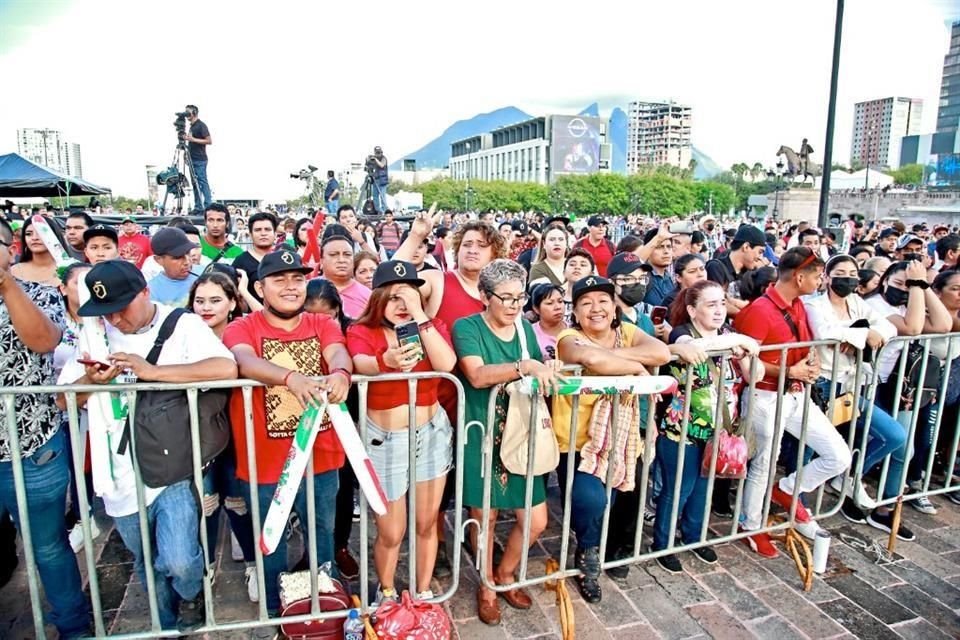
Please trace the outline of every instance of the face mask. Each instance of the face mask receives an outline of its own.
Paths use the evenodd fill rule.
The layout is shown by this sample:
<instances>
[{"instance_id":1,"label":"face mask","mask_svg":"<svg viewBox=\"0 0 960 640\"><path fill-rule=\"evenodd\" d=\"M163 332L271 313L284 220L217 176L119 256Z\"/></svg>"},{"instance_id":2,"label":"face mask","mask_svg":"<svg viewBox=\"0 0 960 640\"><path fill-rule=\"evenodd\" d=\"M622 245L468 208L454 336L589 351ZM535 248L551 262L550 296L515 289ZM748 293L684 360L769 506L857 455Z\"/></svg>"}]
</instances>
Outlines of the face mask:
<instances>
[{"instance_id":1,"label":"face mask","mask_svg":"<svg viewBox=\"0 0 960 640\"><path fill-rule=\"evenodd\" d=\"M710 232L714 231L715 227L716 226L712 223L708 223L707 225L706 223L706 229L709 233Z\"/></svg>"},{"instance_id":2,"label":"face mask","mask_svg":"<svg viewBox=\"0 0 960 640\"><path fill-rule=\"evenodd\" d=\"M887 285L883 293L884 298L892 307L899 307L907 304L910 292Z\"/></svg>"},{"instance_id":3,"label":"face mask","mask_svg":"<svg viewBox=\"0 0 960 640\"><path fill-rule=\"evenodd\" d=\"M273 308L268 305L265 305L265 310L277 317L282 319L287 320L294 318L301 314L304 311L302 307L293 312L281 312Z\"/></svg>"},{"instance_id":4,"label":"face mask","mask_svg":"<svg viewBox=\"0 0 960 640\"><path fill-rule=\"evenodd\" d=\"M633 284L635 285L622 286L619 296L622 301L627 305L632 307L642 302L645 297L647 290L647 284Z\"/></svg>"},{"instance_id":5,"label":"face mask","mask_svg":"<svg viewBox=\"0 0 960 640\"><path fill-rule=\"evenodd\" d=\"M837 295L843 298L848 296L855 291L859 284L859 279L852 277L839 277L831 279L830 286L831 290Z\"/></svg>"}]
</instances>

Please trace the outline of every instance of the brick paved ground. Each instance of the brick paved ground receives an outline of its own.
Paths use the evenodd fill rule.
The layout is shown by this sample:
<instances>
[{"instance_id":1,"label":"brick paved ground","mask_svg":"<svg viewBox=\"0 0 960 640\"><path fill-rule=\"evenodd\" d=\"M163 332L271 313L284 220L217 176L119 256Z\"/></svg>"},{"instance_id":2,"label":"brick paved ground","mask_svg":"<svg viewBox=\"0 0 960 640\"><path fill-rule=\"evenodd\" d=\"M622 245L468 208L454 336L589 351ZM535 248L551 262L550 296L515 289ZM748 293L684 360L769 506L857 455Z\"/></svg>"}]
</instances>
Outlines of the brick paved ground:
<instances>
[{"instance_id":1,"label":"brick paved ground","mask_svg":"<svg viewBox=\"0 0 960 640\"><path fill-rule=\"evenodd\" d=\"M572 583L568 583L576 616L577 639L777 638L859 638L878 640L889 638L960 638L960 509L943 498L933 498L941 512L933 518L904 507L905 522L919 534L916 543L899 543L895 563L878 566L874 557L840 540L841 533L863 541L886 540L877 529L852 525L838 516L824 524L834 535L827 574L815 579L812 591L804 592L790 559L765 560L753 555L740 542L718 546L719 565L705 566L690 553L682 555L685 575L669 575L652 562L631 569L627 580L601 579L605 597L600 605L586 606ZM460 590L446 604L460 638L472 640L560 638L554 595L538 587L530 589L535 601L534 610L520 613L502 603L503 625L489 628L476 618L475 591L478 578L465 554ZM112 633L141 629L147 605L143 589L131 574L130 557L111 528L97 542L103 600ZM226 555L220 558L215 588L217 620L226 621L250 617L256 610L246 599L242 564L230 561L228 544ZM25 575L22 569L0 593L0 638L33 638ZM554 523L532 553L531 574L541 571L546 554L559 549L559 510L555 494L551 500ZM248 632L211 634L219 638L246 638ZM497 531L509 529L509 522L501 522ZM110 520L101 519L105 529Z\"/></svg>"}]
</instances>

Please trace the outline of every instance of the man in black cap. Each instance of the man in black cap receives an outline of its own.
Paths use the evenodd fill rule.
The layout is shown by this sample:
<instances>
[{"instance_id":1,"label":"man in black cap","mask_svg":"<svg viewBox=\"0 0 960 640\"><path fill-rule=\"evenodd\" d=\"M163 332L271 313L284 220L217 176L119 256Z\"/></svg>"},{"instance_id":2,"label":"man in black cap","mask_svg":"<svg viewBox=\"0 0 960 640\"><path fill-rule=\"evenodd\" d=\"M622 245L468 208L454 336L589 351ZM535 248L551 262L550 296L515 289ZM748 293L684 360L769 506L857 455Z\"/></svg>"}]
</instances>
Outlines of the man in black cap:
<instances>
[{"instance_id":1,"label":"man in black cap","mask_svg":"<svg viewBox=\"0 0 960 640\"><path fill-rule=\"evenodd\" d=\"M171 227L163 227L151 239L151 248L156 261L163 271L152 278L149 284L153 301L177 307L183 307L187 303L191 286L198 276L191 271L190 252L199 246L191 242L182 229Z\"/></svg>"},{"instance_id":2,"label":"man in black cap","mask_svg":"<svg viewBox=\"0 0 960 640\"><path fill-rule=\"evenodd\" d=\"M650 317L651 305L644 302L651 280L652 267L643 261L634 252L622 252L614 255L608 266L608 272L609 280L615 285L615 301L621 312L623 321L635 325L649 335L658 337L655 325Z\"/></svg>"},{"instance_id":3,"label":"man in black cap","mask_svg":"<svg viewBox=\"0 0 960 640\"><path fill-rule=\"evenodd\" d=\"M76 384L107 384L126 370L135 381L183 383L235 379L238 369L232 355L199 316L188 312L180 316L160 352L156 364L149 364L145 358L153 348L163 323L174 309L151 301L150 291L140 271L131 263L116 258L94 266L84 277L92 297L77 311L81 317L104 317L107 342L111 348L110 366L103 370L88 365ZM160 620L163 628L188 632L202 625L205 619L202 579L205 565L199 541L199 514L192 477L162 488L143 488L148 520L154 542L154 571ZM99 449L108 457L113 482L105 487L95 486L125 545L133 555L141 582L146 585L135 483L130 450L111 447L101 425L91 425L91 453Z\"/></svg>"},{"instance_id":4,"label":"man in black cap","mask_svg":"<svg viewBox=\"0 0 960 640\"><path fill-rule=\"evenodd\" d=\"M889 227L880 231L879 240L876 246L875 252L875 256L887 257L892 260L896 260L896 250L900 234L895 227Z\"/></svg>"},{"instance_id":5,"label":"man in black cap","mask_svg":"<svg viewBox=\"0 0 960 640\"><path fill-rule=\"evenodd\" d=\"M100 224L92 226L83 233L84 251L84 257L87 262L93 265L120 257L119 252L118 234L112 227Z\"/></svg>"},{"instance_id":6,"label":"man in black cap","mask_svg":"<svg viewBox=\"0 0 960 640\"><path fill-rule=\"evenodd\" d=\"M599 275L606 277L608 263L616 252L614 244L606 237L607 225L606 219L596 215L590 217L587 222L589 231L587 236L577 242L573 247L585 249L592 256Z\"/></svg>"},{"instance_id":7,"label":"man in black cap","mask_svg":"<svg viewBox=\"0 0 960 640\"><path fill-rule=\"evenodd\" d=\"M247 315L228 326L222 340L234 352L242 376L263 382L266 386L253 389L253 417L255 442L250 444L256 451L257 484L249 489L258 492L261 521L265 519L302 413L306 407L326 398L332 403L344 402L351 383L352 362L338 323L326 314L303 313L310 267L305 267L296 251L285 248L266 255L260 262L256 287L264 302L264 309ZM334 528L338 487L338 469L345 463L343 450L328 419L319 426L313 450L316 528L316 551L318 564L334 561ZM286 540L282 536L275 553L264 557L266 608L272 616L280 610L278 579L280 573L287 570ZM239 479L249 483L244 406L235 396L231 413ZM293 506L303 523L307 523L305 487L301 486Z\"/></svg>"},{"instance_id":8,"label":"man in black cap","mask_svg":"<svg viewBox=\"0 0 960 640\"><path fill-rule=\"evenodd\" d=\"M706 267L708 279L721 285L727 292L727 304L728 316L733 317L748 303L739 298L738 286L731 292L730 285L738 281L746 271L758 268L765 249L766 236L760 229L748 224L743 224L737 231L730 245L730 250L720 257L707 262Z\"/></svg>"}]
</instances>

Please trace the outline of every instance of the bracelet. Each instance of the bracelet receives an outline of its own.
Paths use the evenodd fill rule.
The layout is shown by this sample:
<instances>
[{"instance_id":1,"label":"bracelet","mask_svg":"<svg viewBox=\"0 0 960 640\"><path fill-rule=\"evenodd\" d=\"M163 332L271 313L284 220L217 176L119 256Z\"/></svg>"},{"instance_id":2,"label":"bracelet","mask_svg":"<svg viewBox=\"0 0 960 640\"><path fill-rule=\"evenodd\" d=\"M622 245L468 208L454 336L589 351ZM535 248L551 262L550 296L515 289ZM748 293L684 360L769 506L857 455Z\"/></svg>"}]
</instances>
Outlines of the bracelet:
<instances>
[{"instance_id":1,"label":"bracelet","mask_svg":"<svg viewBox=\"0 0 960 640\"><path fill-rule=\"evenodd\" d=\"M434 326L433 321L428 319L428 320L418 325L418 328L422 331L424 331L428 329L434 328Z\"/></svg>"},{"instance_id":2,"label":"bracelet","mask_svg":"<svg viewBox=\"0 0 960 640\"><path fill-rule=\"evenodd\" d=\"M928 289L930 285L926 280L922 280L916 279L918 280L907 280L906 283L907 287L918 287L923 290Z\"/></svg>"},{"instance_id":3,"label":"bracelet","mask_svg":"<svg viewBox=\"0 0 960 640\"><path fill-rule=\"evenodd\" d=\"M523 375L521 369L521 363L522 361L518 359L515 363L515 369L518 376L518 377L522 377Z\"/></svg>"},{"instance_id":4,"label":"bracelet","mask_svg":"<svg viewBox=\"0 0 960 640\"><path fill-rule=\"evenodd\" d=\"M343 368L336 368L331 371L328 375L332 375L337 373L341 373L346 377L348 385L352 384L352 374L347 369Z\"/></svg>"},{"instance_id":5,"label":"bracelet","mask_svg":"<svg viewBox=\"0 0 960 640\"><path fill-rule=\"evenodd\" d=\"M290 369L287 374L284 376L282 384L285 386L289 385L288 384L288 380L291 375L295 373L295 370Z\"/></svg>"}]
</instances>

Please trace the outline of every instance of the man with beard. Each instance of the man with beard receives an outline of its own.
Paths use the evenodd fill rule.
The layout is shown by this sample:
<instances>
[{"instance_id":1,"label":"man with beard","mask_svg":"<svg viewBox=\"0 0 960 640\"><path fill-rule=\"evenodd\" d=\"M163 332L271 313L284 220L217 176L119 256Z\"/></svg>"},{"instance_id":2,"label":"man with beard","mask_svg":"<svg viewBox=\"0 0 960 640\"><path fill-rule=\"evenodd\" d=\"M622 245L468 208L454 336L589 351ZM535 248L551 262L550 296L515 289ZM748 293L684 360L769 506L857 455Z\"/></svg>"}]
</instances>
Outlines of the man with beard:
<instances>
[{"instance_id":1,"label":"man with beard","mask_svg":"<svg viewBox=\"0 0 960 640\"><path fill-rule=\"evenodd\" d=\"M163 271L152 278L149 283L151 301L175 307L184 307L187 301L192 283L199 277L191 271L190 252L198 246L191 242L182 229L170 227L166 227L159 230L152 240L151 245L155 259Z\"/></svg>"},{"instance_id":2,"label":"man with beard","mask_svg":"<svg viewBox=\"0 0 960 640\"><path fill-rule=\"evenodd\" d=\"M321 262L324 278L330 281L338 289L343 305L343 310L347 317L358 318L366 307L371 291L365 286L354 279L354 256L353 243L346 237L339 235L333 235L323 239L321 247Z\"/></svg>"},{"instance_id":3,"label":"man with beard","mask_svg":"<svg viewBox=\"0 0 960 640\"><path fill-rule=\"evenodd\" d=\"M271 252L276 243L278 222L275 216L266 212L259 212L249 216L248 227L251 239L251 247L236 257L233 262L234 267L247 273L248 277L248 290L255 299L262 303L262 299L257 295L255 284L258 279L258 269L263 258Z\"/></svg>"},{"instance_id":4,"label":"man with beard","mask_svg":"<svg viewBox=\"0 0 960 640\"><path fill-rule=\"evenodd\" d=\"M219 203L209 204L204 213L204 222L206 229L205 237L201 238L202 262L204 266L213 262L219 262L232 265L233 260L243 252L242 248L232 243L227 236L230 223L230 214L225 206Z\"/></svg>"}]
</instances>

